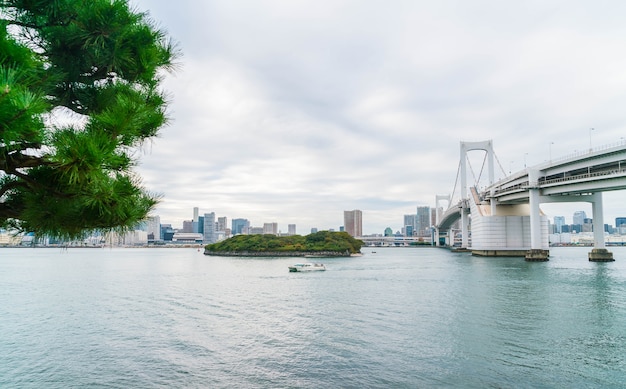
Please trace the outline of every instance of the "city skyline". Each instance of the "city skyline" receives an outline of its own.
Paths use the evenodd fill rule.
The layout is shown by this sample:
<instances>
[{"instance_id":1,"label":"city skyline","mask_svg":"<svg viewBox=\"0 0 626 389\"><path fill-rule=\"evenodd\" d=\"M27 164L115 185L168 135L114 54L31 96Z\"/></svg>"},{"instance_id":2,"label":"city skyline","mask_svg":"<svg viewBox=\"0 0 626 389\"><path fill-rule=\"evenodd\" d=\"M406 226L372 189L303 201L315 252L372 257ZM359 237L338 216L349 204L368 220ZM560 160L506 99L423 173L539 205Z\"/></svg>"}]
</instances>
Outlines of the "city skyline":
<instances>
[{"instance_id":1,"label":"city skyline","mask_svg":"<svg viewBox=\"0 0 626 389\"><path fill-rule=\"evenodd\" d=\"M354 236L385 235L385 231L390 228L394 234L421 236L430 236L430 228L434 222L434 214L430 213L436 208L425 206L417 206L415 214L404 214L398 223L403 227L389 226L380 231L363 232L362 227L364 219L362 210L343 211L343 224L305 229L299 228L297 223L288 223L286 230L280 227L286 224L279 221L257 221L253 223L248 218L238 217L232 218L227 215L219 216L215 211L199 214L199 207L193 207L193 218L182 221L182 229L169 222L162 223L159 215L152 216L163 225L171 226L175 230L179 230L183 232L191 232L185 226L189 223L198 222L198 218L204 219L206 215L211 215L207 222L212 224L210 235L220 231L230 230L232 235L248 233L253 230L264 231L261 233L280 234L291 234L306 235L310 233L324 230L339 231L343 229ZM573 212L569 219L562 215L556 215L549 219L549 223L557 230L553 231L558 233L561 226L569 226L584 225L586 220L592 220L584 211L578 210ZM606 219L604 224L617 228L620 222L626 224L626 216L619 216L612 219ZM413 233L409 234L405 229L409 224ZM360 231L361 235L352 234L353 229ZM347 227L351 220L357 227Z\"/></svg>"},{"instance_id":2,"label":"city skyline","mask_svg":"<svg viewBox=\"0 0 626 389\"><path fill-rule=\"evenodd\" d=\"M201 203L221 214L296 224L303 230L341 225L341 211L360 208L364 214L364 233L382 231L418 205L434 206L436 194L452 194L459 160L459 141L492 140L499 163L496 174L515 172L557 157L624 140L625 129L626 81L622 76L626 60L620 37L626 35L626 26L618 16L626 5L612 1L610 7L589 7L586 2L575 1L550 4L485 2L478 3L403 1L388 3L343 0L335 2L300 1L296 3L267 0L237 2L140 0L132 3L149 14L177 42L183 54L176 72L165 76L164 87L169 93L171 122L154 142L145 145L138 172L147 190L163 195L155 213L179 226L187 217L183 211ZM624 191L604 194L604 217L608 220L625 214ZM541 205L547 216L566 215L582 208L591 215L591 206L576 203ZM483 156L477 152L474 167L478 177Z\"/></svg>"}]
</instances>

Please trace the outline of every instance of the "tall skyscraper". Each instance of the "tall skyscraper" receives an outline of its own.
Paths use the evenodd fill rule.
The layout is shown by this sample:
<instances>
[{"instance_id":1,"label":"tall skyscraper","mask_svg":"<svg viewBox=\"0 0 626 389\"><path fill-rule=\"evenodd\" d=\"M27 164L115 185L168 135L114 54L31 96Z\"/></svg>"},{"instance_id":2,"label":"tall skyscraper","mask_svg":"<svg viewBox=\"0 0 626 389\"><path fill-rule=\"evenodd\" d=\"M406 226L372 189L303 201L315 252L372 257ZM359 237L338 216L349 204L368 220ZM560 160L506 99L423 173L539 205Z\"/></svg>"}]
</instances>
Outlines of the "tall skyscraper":
<instances>
[{"instance_id":1,"label":"tall skyscraper","mask_svg":"<svg viewBox=\"0 0 626 389\"><path fill-rule=\"evenodd\" d=\"M296 224L288 224L288 234L291 235L296 235Z\"/></svg>"},{"instance_id":2,"label":"tall skyscraper","mask_svg":"<svg viewBox=\"0 0 626 389\"><path fill-rule=\"evenodd\" d=\"M417 236L430 236L431 220L431 212L429 206L417 206L416 224L415 229Z\"/></svg>"},{"instance_id":3,"label":"tall skyscraper","mask_svg":"<svg viewBox=\"0 0 626 389\"><path fill-rule=\"evenodd\" d=\"M563 227L565 224L565 217L563 216L556 216L554 217L555 233L562 233L563 231Z\"/></svg>"},{"instance_id":4,"label":"tall skyscraper","mask_svg":"<svg viewBox=\"0 0 626 389\"><path fill-rule=\"evenodd\" d=\"M227 229L227 217L219 217L217 223L217 230L220 231L225 232Z\"/></svg>"},{"instance_id":5,"label":"tall skyscraper","mask_svg":"<svg viewBox=\"0 0 626 389\"><path fill-rule=\"evenodd\" d=\"M583 225L584 223L584 221L587 217L585 211L575 211L573 215L573 224L576 225Z\"/></svg>"},{"instance_id":6,"label":"tall skyscraper","mask_svg":"<svg viewBox=\"0 0 626 389\"><path fill-rule=\"evenodd\" d=\"M248 230L250 226L250 222L246 219L240 218L236 218L238 219L232 219L232 233L233 235L244 234L248 234Z\"/></svg>"},{"instance_id":7,"label":"tall skyscraper","mask_svg":"<svg viewBox=\"0 0 626 389\"><path fill-rule=\"evenodd\" d=\"M203 243L216 243L216 236L215 231L216 227L215 216L215 212L209 213L204 213L203 234Z\"/></svg>"},{"instance_id":8,"label":"tall skyscraper","mask_svg":"<svg viewBox=\"0 0 626 389\"><path fill-rule=\"evenodd\" d=\"M160 218L159 216L155 216L153 217L149 217L147 221L146 231L149 238L149 240L151 235L152 239L153 240L161 240L161 227Z\"/></svg>"},{"instance_id":9,"label":"tall skyscraper","mask_svg":"<svg viewBox=\"0 0 626 389\"><path fill-rule=\"evenodd\" d=\"M194 206L193 211L192 228L191 232L196 233L200 232L201 226L200 228L199 221L199 208Z\"/></svg>"},{"instance_id":10,"label":"tall skyscraper","mask_svg":"<svg viewBox=\"0 0 626 389\"><path fill-rule=\"evenodd\" d=\"M404 231L405 236L413 236L413 234L416 230L416 226L417 216L416 214L410 215L404 215L403 231Z\"/></svg>"},{"instance_id":11,"label":"tall skyscraper","mask_svg":"<svg viewBox=\"0 0 626 389\"><path fill-rule=\"evenodd\" d=\"M344 211L344 226L347 233L354 237L358 237L362 236L362 211L358 210L354 210L352 211Z\"/></svg>"}]
</instances>

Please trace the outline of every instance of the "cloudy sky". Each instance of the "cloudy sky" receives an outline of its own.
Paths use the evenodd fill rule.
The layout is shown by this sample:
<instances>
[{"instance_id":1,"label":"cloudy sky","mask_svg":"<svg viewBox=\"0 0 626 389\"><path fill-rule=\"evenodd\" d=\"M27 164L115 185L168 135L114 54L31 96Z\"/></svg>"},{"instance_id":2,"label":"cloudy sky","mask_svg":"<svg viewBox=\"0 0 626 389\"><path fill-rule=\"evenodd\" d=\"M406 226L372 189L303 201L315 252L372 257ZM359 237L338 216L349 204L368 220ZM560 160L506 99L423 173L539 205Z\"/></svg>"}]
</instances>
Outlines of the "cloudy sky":
<instances>
[{"instance_id":1,"label":"cloudy sky","mask_svg":"<svg viewBox=\"0 0 626 389\"><path fill-rule=\"evenodd\" d=\"M164 196L157 210L163 222L182 227L182 221L191 219L193 207L230 218L247 218L255 226L276 221L283 232L291 222L296 224L298 233L307 234L313 226L323 230L343 225L343 210L362 209L364 233L381 233L386 226L399 231L405 214L415 213L416 206L435 206L435 194L452 194L459 164L459 141L494 140L498 176L554 158L623 140L626 135L626 1L556 1L286 0L135 0L130 3L146 12L177 42L182 53L179 69L165 78L164 87L169 93L171 123L144 151L139 169L147 188ZM605 222L613 224L615 216L626 216L625 191L604 193ZM586 203L541 206L550 217L563 215L569 223L574 210L585 210L591 218L591 206ZM478 178L484 154L473 152L471 157L473 174Z\"/></svg>"}]
</instances>

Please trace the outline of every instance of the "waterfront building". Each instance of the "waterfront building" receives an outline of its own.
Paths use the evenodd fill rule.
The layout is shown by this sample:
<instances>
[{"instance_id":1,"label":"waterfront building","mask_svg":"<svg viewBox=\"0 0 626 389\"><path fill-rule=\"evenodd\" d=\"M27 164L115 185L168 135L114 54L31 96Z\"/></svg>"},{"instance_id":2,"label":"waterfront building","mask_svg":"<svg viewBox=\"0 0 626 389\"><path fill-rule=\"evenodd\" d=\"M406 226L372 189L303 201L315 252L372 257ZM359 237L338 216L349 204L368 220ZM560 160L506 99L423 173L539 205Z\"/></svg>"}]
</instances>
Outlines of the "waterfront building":
<instances>
[{"instance_id":1,"label":"waterfront building","mask_svg":"<svg viewBox=\"0 0 626 389\"><path fill-rule=\"evenodd\" d=\"M185 220L184 222L183 220L183 225L182 232L185 233L193 233L193 224L194 224L192 220Z\"/></svg>"},{"instance_id":2,"label":"waterfront building","mask_svg":"<svg viewBox=\"0 0 626 389\"><path fill-rule=\"evenodd\" d=\"M201 234L205 233L204 232L204 216L199 216L198 219L197 228L197 232Z\"/></svg>"},{"instance_id":3,"label":"waterfront building","mask_svg":"<svg viewBox=\"0 0 626 389\"><path fill-rule=\"evenodd\" d=\"M384 236L393 236L393 230L389 227L387 227L384 231Z\"/></svg>"},{"instance_id":4,"label":"waterfront building","mask_svg":"<svg viewBox=\"0 0 626 389\"><path fill-rule=\"evenodd\" d=\"M354 237L358 237L362 236L362 210L353 210L351 211L344 211L344 226L346 230L350 235Z\"/></svg>"},{"instance_id":5,"label":"waterfront building","mask_svg":"<svg viewBox=\"0 0 626 389\"><path fill-rule=\"evenodd\" d=\"M216 243L216 237L215 235L216 229L215 212L209 213L204 213L203 234L203 239L204 243Z\"/></svg>"},{"instance_id":6,"label":"waterfront building","mask_svg":"<svg viewBox=\"0 0 626 389\"><path fill-rule=\"evenodd\" d=\"M584 220L587 218L586 213L585 211L575 211L573 215L573 225L581 225L581 227L584 223Z\"/></svg>"},{"instance_id":7,"label":"waterfront building","mask_svg":"<svg viewBox=\"0 0 626 389\"><path fill-rule=\"evenodd\" d=\"M555 216L554 219L555 233L562 233L563 231L563 227L565 224L565 217L563 216Z\"/></svg>"},{"instance_id":8,"label":"waterfront building","mask_svg":"<svg viewBox=\"0 0 626 389\"><path fill-rule=\"evenodd\" d=\"M264 234L264 228L262 227L250 227L249 230L249 234L251 235L255 235Z\"/></svg>"},{"instance_id":9,"label":"waterfront building","mask_svg":"<svg viewBox=\"0 0 626 389\"><path fill-rule=\"evenodd\" d=\"M416 219L415 226L415 235L422 237L430 236L431 231L431 212L429 206L418 206L417 209Z\"/></svg>"},{"instance_id":10,"label":"waterfront building","mask_svg":"<svg viewBox=\"0 0 626 389\"><path fill-rule=\"evenodd\" d=\"M232 234L234 235L243 234L247 234L250 226L250 222L246 219L240 218L236 218L238 219L232 219L231 226L232 224Z\"/></svg>"},{"instance_id":11,"label":"waterfront building","mask_svg":"<svg viewBox=\"0 0 626 389\"><path fill-rule=\"evenodd\" d=\"M175 232L171 224L162 224L161 227L161 240L166 241L171 241L173 236Z\"/></svg>"},{"instance_id":12,"label":"waterfront building","mask_svg":"<svg viewBox=\"0 0 626 389\"><path fill-rule=\"evenodd\" d=\"M217 231L226 232L227 228L227 217L219 217L217 223Z\"/></svg>"},{"instance_id":13,"label":"waterfront building","mask_svg":"<svg viewBox=\"0 0 626 389\"><path fill-rule=\"evenodd\" d=\"M159 216L148 217L146 224L146 231L148 240L153 241L157 241L162 240L161 233L161 225Z\"/></svg>"},{"instance_id":14,"label":"waterfront building","mask_svg":"<svg viewBox=\"0 0 626 389\"><path fill-rule=\"evenodd\" d=\"M407 214L409 215L404 215L403 220L403 231L406 237L407 236L413 236L414 231L416 231L417 223L417 215L415 214ZM411 226L411 235L408 234L407 230L407 226Z\"/></svg>"},{"instance_id":15,"label":"waterfront building","mask_svg":"<svg viewBox=\"0 0 626 389\"><path fill-rule=\"evenodd\" d=\"M264 223L263 230L263 234L267 234L278 235L278 226L276 222L272 222L274 223Z\"/></svg>"}]
</instances>

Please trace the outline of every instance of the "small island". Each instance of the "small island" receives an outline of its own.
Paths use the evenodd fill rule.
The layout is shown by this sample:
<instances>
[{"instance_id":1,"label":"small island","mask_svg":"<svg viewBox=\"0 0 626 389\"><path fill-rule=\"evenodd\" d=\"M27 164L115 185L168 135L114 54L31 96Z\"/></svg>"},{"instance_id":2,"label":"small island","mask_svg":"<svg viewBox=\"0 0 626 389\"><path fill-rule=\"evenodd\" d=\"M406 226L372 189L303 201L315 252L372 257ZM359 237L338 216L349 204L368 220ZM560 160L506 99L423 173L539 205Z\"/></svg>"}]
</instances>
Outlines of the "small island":
<instances>
[{"instance_id":1,"label":"small island","mask_svg":"<svg viewBox=\"0 0 626 389\"><path fill-rule=\"evenodd\" d=\"M279 236L266 234L262 235L238 235L223 241L205 246L204 254L218 256L243 256L262 257L275 256L292 257L296 256L301 257L307 256L326 257L348 256L359 254L363 242L350 236L347 232L339 232L321 231L304 236L299 235L285 236Z\"/></svg>"}]
</instances>

